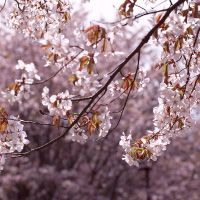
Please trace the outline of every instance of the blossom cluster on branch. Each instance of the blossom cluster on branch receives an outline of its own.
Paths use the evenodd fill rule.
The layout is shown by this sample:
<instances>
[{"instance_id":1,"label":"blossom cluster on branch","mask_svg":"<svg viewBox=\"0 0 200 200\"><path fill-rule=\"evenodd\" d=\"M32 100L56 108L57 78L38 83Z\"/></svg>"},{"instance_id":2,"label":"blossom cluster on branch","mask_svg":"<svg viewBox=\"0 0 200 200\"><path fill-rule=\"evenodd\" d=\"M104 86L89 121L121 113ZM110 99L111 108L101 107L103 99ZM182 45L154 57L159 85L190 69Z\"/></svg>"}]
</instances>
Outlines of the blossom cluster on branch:
<instances>
[{"instance_id":1,"label":"blossom cluster on branch","mask_svg":"<svg viewBox=\"0 0 200 200\"><path fill-rule=\"evenodd\" d=\"M200 80L199 59L199 35L200 29L199 24L200 20L198 9L199 1L194 0L171 2L166 3L167 8L160 10L153 10L135 15L137 0L125 1L119 8L120 20L109 24L99 23L86 27L77 19L73 19L73 11L72 2L65 0L21 0L15 2L16 10L9 16L8 25L24 34L25 38L36 43L44 51L45 67L52 71L53 75L42 80L38 74L40 69L36 69L33 63L27 64L19 60L16 69L24 70L20 80L16 80L14 84L10 85L7 91L2 93L3 97L7 99L9 103L21 102L30 98L33 93L30 86L45 84L61 73L66 75L66 90L49 95L49 87L44 85L40 103L49 109L46 115L53 118L53 125L59 130L62 122L66 125L64 133L43 146L32 149L24 153L16 153L20 156L26 155L46 147L61 139L67 135L71 135L72 140L84 144L88 139L101 138L113 133L119 124L131 95L135 96L143 91L150 81L147 75L147 69L140 64L141 49L150 39L152 44L158 45L162 47L160 62L155 63L156 68L163 70L163 80L160 84L160 94L158 106L154 108L154 118L153 123L155 127L153 131L147 130L147 135L135 141L130 133L127 137L124 132L119 143L123 148L126 154L121 158L131 165L139 166L139 160L150 159L155 161L162 151L166 150L166 145L170 143L170 138L179 136L187 129L195 124L195 118L192 113L200 99L199 84ZM1 167L4 163L6 153L22 152L24 144L29 144L19 119L12 116L9 119L7 114L2 108L1 115L1 161ZM106 59L110 58L116 60L122 59L124 53L115 48L115 44L126 36L126 26L132 26L135 20L149 14L153 15L151 22L152 27L139 43L137 47L117 66L107 69ZM126 68L126 64L137 54L136 69L125 74L121 70ZM117 100L123 101L123 105L120 111L112 110L112 106ZM105 66L99 66L97 61L104 59ZM113 124L115 120L115 113L120 113L117 123ZM73 34L73 39L69 38L69 34ZM152 4L157 1L146 1Z\"/></svg>"},{"instance_id":2,"label":"blossom cluster on branch","mask_svg":"<svg viewBox=\"0 0 200 200\"><path fill-rule=\"evenodd\" d=\"M15 151L21 152L23 150L24 146L25 145L29 143L29 140L25 138L27 137L25 130L24 132L23 129L24 125L22 125L18 118L17 118L13 116L8 117L8 115L3 108L0 108L0 128L1 134L0 139L1 137L0 148L1 153L0 160L0 167L1 171L3 169L3 165L5 162L5 155L11 153Z\"/></svg>"}]
</instances>

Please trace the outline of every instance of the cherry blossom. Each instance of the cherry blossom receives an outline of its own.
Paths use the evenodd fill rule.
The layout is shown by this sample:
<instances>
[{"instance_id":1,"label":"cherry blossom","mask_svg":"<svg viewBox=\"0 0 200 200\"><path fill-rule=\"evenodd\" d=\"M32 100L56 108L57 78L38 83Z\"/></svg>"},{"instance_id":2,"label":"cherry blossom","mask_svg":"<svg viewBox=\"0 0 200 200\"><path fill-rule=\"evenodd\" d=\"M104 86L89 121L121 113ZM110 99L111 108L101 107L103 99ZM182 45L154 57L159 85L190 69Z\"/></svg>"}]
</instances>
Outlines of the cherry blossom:
<instances>
[{"instance_id":1,"label":"cherry blossom","mask_svg":"<svg viewBox=\"0 0 200 200\"><path fill-rule=\"evenodd\" d=\"M69 94L68 90L65 91L65 93L59 93L56 95L49 96L49 89L46 87L43 88L42 99L43 97L42 104L45 106L47 106L49 111L51 115L56 116L56 118L62 117L66 116L66 113L72 109L72 101L69 99L74 96L70 95Z\"/></svg>"},{"instance_id":2,"label":"cherry blossom","mask_svg":"<svg viewBox=\"0 0 200 200\"><path fill-rule=\"evenodd\" d=\"M12 153L12 152L16 151L21 152L23 149L25 144L26 146L29 142L29 140L25 138L27 137L27 136L25 131L23 131L23 127L24 127L19 120L19 119L13 116L9 116L11 117L7 118L7 113L1 108L0 118L1 136L0 148L3 155L1 155L0 160L0 166L1 170L3 169L3 165L5 162L5 158L6 158L4 154Z\"/></svg>"},{"instance_id":3,"label":"cherry blossom","mask_svg":"<svg viewBox=\"0 0 200 200\"><path fill-rule=\"evenodd\" d=\"M44 54L45 66L54 74L41 81L34 63L26 64L20 59L15 69L23 70L27 73L22 73L21 79L15 81L2 95L12 104L16 101L22 103L23 99L28 100L34 94L31 89L32 85L38 85L59 79L59 75L66 77L65 89L59 93L53 91L53 95L49 95L49 88L44 86L42 96L42 104L48 108L49 114L45 114L53 119L53 125L59 130L61 126L61 122L67 124L66 131L49 143L51 144L66 136L69 132L72 140L84 144L90 138L94 138L94 133L98 132L99 138L105 137L113 131L112 126L116 121L115 114L120 112L116 128L123 117L128 101L144 93L150 82L148 75L147 64L140 62L143 46L150 41L161 49L159 60L154 62L155 68L163 70L163 78L160 84L160 96L158 100L158 104L154 109L153 130L146 130L146 135L136 140L132 139L132 135L126 136L124 132L119 143L125 151L123 159L130 165L139 166L138 160L151 159L155 161L165 150L171 139L181 135L186 130L195 124L195 118L192 111L200 103L199 96L199 34L200 30L199 26L198 1L188 1L180 0L174 3L162 3L164 10L155 10L156 6L146 13L136 13L136 1L125 1L118 9L118 21L111 23L95 22L89 26L85 26L81 19L73 19L72 5L66 0L52 0L44 1L35 0L31 1L16 1L16 10L9 16L8 25L24 34L25 38L28 38L42 49ZM128 38L128 27L131 28L136 19L152 14L150 22L151 28L136 46L136 47L125 59L124 52L118 51L117 44ZM12 125L8 118L6 128L13 127L8 135L2 134L2 141L6 141L3 152L8 146L10 151L22 151L24 144L29 143L19 121ZM134 63L135 71L125 66L137 54L137 63ZM106 68L106 59L112 59L120 64ZM116 101L123 101L122 107L119 111L115 110L111 111ZM145 1L148 5L153 5L157 1ZM104 60L105 66L99 66L100 60ZM10 131L4 128L3 132ZM38 148L44 149L45 145ZM16 118L11 117L15 122ZM34 82L36 78L39 82ZM90 1L81 1L85 3Z\"/></svg>"}]
</instances>

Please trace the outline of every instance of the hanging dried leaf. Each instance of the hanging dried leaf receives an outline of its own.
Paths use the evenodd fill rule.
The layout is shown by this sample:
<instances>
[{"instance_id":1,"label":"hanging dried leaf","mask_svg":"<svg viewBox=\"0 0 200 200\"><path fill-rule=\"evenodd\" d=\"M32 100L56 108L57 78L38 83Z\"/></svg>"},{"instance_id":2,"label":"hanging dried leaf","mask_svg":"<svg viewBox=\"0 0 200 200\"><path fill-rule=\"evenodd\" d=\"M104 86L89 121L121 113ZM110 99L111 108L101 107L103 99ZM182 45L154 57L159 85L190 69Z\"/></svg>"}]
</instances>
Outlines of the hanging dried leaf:
<instances>
[{"instance_id":1,"label":"hanging dried leaf","mask_svg":"<svg viewBox=\"0 0 200 200\"><path fill-rule=\"evenodd\" d=\"M83 57L79 59L80 63L80 68L79 69L80 71L85 67L89 60L89 57L87 56L83 56Z\"/></svg>"},{"instance_id":2,"label":"hanging dried leaf","mask_svg":"<svg viewBox=\"0 0 200 200\"><path fill-rule=\"evenodd\" d=\"M104 40L101 53L103 54L105 52L107 48L107 39L104 39Z\"/></svg>"},{"instance_id":3,"label":"hanging dried leaf","mask_svg":"<svg viewBox=\"0 0 200 200\"><path fill-rule=\"evenodd\" d=\"M59 130L60 126L60 117L58 118L55 117L57 116L54 116L53 121L54 126Z\"/></svg>"},{"instance_id":4,"label":"hanging dried leaf","mask_svg":"<svg viewBox=\"0 0 200 200\"><path fill-rule=\"evenodd\" d=\"M156 18L156 24L159 22L163 14L164 13L162 13L158 14L158 16Z\"/></svg>"},{"instance_id":5,"label":"hanging dried leaf","mask_svg":"<svg viewBox=\"0 0 200 200\"><path fill-rule=\"evenodd\" d=\"M52 53L51 52L48 56L47 61L52 60L50 59L54 58L54 54Z\"/></svg>"},{"instance_id":6,"label":"hanging dried leaf","mask_svg":"<svg viewBox=\"0 0 200 200\"><path fill-rule=\"evenodd\" d=\"M177 51L179 49L180 43L179 39L177 37L174 47L174 51Z\"/></svg>"}]
</instances>

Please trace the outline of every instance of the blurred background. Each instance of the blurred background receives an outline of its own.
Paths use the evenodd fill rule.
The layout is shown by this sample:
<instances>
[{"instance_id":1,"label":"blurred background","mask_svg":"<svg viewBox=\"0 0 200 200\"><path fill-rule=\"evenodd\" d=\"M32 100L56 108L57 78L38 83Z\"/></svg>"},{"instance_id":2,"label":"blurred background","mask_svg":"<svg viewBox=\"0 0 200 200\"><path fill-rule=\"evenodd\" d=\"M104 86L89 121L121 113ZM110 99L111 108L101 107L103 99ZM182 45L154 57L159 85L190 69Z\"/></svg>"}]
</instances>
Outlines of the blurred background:
<instances>
[{"instance_id":1,"label":"blurred background","mask_svg":"<svg viewBox=\"0 0 200 200\"><path fill-rule=\"evenodd\" d=\"M173 139L171 143L161 157L155 162L149 161L145 161L141 163L139 168L134 166L130 167L122 160L123 150L119 144L120 137L123 131L128 134L132 130L132 136L136 139L146 134L146 130L152 130L153 108L158 104L157 99L159 95L159 83L162 79L162 71L155 70L155 60L157 59L158 49L154 49L150 46L146 45L141 53L141 65L145 66L149 69L148 76L151 80L143 92L131 98L128 103L125 113L117 129L105 139L97 141L89 141L84 145L71 141L68 137L38 152L35 152L27 157L7 159L3 170L0 175L0 200L34 200L38 199L45 200L119 200L188 200L200 200L200 142L199 123L188 132L184 134L182 138ZM15 66L19 60L29 63L33 62L39 71L39 75L44 79L48 77L53 73L52 69L43 67L44 61L42 57L44 52L34 43L24 38L22 34L9 29L5 25L6 21L6 17L12 9L12 2L8 2L0 15L0 91L4 91L15 79L20 78L21 72L15 70ZM24 101L21 105L15 104L11 106L0 95L0 107L4 107L10 115L20 116L21 119L39 122L39 123L52 122L50 118L42 115L38 110L48 111L41 105L41 93L44 85L39 85L32 88L36 94L28 101ZM30 147L33 148L42 145L62 133L63 129L58 132L56 127L36 125L32 123L25 123L25 130L30 141ZM141 38L144 29L138 22L134 25L132 30L126 29L128 36L115 44L115 49L123 51L128 55ZM52 92L57 91L65 91L68 86L68 80L65 73L61 73L46 84ZM116 60L106 60L99 60L99 65L106 65L108 72L120 61ZM124 72L134 71L137 61L134 57L128 64ZM87 11L78 12L74 11L74 17L83 19L87 16ZM119 108L123 105L123 101L119 100L112 108L114 110ZM113 123L117 122L114 116Z\"/></svg>"}]
</instances>

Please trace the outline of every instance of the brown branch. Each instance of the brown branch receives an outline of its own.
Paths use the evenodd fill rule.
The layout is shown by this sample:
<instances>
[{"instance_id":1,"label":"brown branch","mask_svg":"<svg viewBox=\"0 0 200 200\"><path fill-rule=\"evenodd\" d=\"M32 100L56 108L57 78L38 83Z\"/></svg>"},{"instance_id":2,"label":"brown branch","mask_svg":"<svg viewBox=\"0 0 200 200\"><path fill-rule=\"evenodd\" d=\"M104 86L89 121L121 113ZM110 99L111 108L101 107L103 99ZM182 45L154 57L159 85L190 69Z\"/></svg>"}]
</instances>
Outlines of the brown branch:
<instances>
[{"instance_id":1,"label":"brown branch","mask_svg":"<svg viewBox=\"0 0 200 200\"><path fill-rule=\"evenodd\" d=\"M6 4L7 0L4 0L4 3L1 9L0 8L0 12L3 10Z\"/></svg>"},{"instance_id":2,"label":"brown branch","mask_svg":"<svg viewBox=\"0 0 200 200\"><path fill-rule=\"evenodd\" d=\"M55 127L55 125L47 123L41 123L33 121L29 121L18 119L19 120L13 119L8 119L11 120L18 121L22 123L26 123L35 124L43 126L51 126ZM65 126L60 125L59 127L64 128L68 128Z\"/></svg>"},{"instance_id":3,"label":"brown branch","mask_svg":"<svg viewBox=\"0 0 200 200\"><path fill-rule=\"evenodd\" d=\"M193 47L195 47L197 40L200 30L200 26L197 31L197 32L194 42Z\"/></svg>"},{"instance_id":4,"label":"brown branch","mask_svg":"<svg viewBox=\"0 0 200 200\"><path fill-rule=\"evenodd\" d=\"M190 66L193 54L194 54L194 51L193 51L190 56L188 63L187 62L186 60L187 75L187 79L185 85L183 86L184 88L184 90L182 98L183 100L186 90L186 89L190 79ZM195 47L197 40L200 30L200 26L197 31L197 32L193 45L193 47ZM195 80L195 84L194 87L196 85L196 81ZM185 61L186 59L184 55ZM193 89L192 92L194 91ZM197 79L198 81L198 78Z\"/></svg>"},{"instance_id":5,"label":"brown branch","mask_svg":"<svg viewBox=\"0 0 200 200\"><path fill-rule=\"evenodd\" d=\"M195 81L194 85L190 94L189 97L191 97L193 92L194 92L195 89L198 81L199 81L200 75L199 73Z\"/></svg>"},{"instance_id":6,"label":"brown branch","mask_svg":"<svg viewBox=\"0 0 200 200\"><path fill-rule=\"evenodd\" d=\"M106 135L108 135L115 130L118 126L120 122L124 112L126 106L130 95L131 91L136 80L137 74L139 69L140 55L140 50L138 53L138 61L136 70L133 81L132 82L130 86L129 91L124 104L122 109L121 112L120 116L116 125L110 132L109 130L109 134Z\"/></svg>"},{"instance_id":7,"label":"brown branch","mask_svg":"<svg viewBox=\"0 0 200 200\"><path fill-rule=\"evenodd\" d=\"M161 12L164 12L169 10L167 9L160 9L162 10L158 10L149 12L142 13L137 15L133 17L134 16L129 16L117 21L113 22L102 22L94 20L93 21L98 23L101 24L109 24L113 25L124 21L128 19L131 19L132 17L133 21L147 15L154 14ZM126 23L125 25L127 25Z\"/></svg>"}]
</instances>

